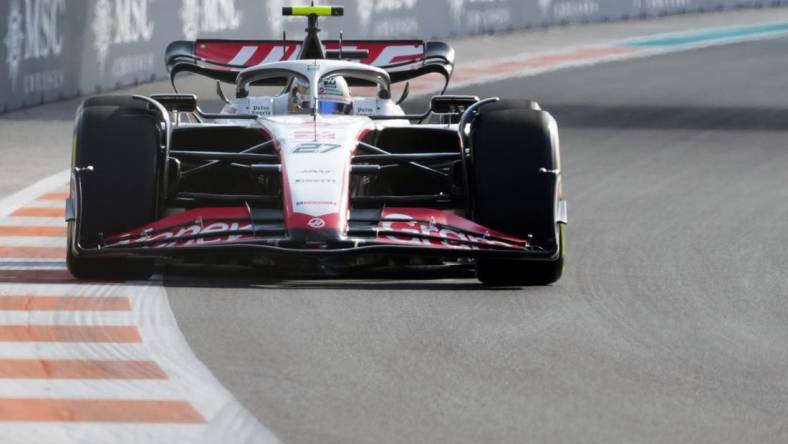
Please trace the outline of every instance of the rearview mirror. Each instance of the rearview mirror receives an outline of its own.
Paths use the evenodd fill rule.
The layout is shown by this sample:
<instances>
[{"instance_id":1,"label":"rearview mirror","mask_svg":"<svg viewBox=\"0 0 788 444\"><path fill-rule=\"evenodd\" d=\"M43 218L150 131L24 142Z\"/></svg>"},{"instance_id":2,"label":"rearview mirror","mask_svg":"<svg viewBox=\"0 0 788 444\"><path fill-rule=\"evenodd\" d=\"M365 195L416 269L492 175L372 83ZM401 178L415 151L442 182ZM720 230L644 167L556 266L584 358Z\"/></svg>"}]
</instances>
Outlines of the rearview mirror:
<instances>
[{"instance_id":1,"label":"rearview mirror","mask_svg":"<svg viewBox=\"0 0 788 444\"><path fill-rule=\"evenodd\" d=\"M162 104L168 111L183 112L194 112L197 108L197 96L190 94L155 94L150 96L150 98Z\"/></svg>"},{"instance_id":2,"label":"rearview mirror","mask_svg":"<svg viewBox=\"0 0 788 444\"><path fill-rule=\"evenodd\" d=\"M439 96L433 96L431 100L431 109L434 113L441 114L461 114L466 109L479 101L479 98L475 96L453 95L443 95Z\"/></svg>"}]
</instances>

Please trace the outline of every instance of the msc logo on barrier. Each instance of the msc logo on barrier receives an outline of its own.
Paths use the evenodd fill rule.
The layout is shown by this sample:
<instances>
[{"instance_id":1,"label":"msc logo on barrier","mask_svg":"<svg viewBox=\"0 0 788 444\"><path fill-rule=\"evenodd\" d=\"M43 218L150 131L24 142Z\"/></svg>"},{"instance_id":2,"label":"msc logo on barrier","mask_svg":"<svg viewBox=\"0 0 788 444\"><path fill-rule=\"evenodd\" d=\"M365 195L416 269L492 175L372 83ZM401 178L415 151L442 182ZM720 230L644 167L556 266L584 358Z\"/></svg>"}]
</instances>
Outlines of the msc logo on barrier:
<instances>
[{"instance_id":1,"label":"msc logo on barrier","mask_svg":"<svg viewBox=\"0 0 788 444\"><path fill-rule=\"evenodd\" d=\"M148 17L148 5L155 0L98 0L95 5L95 12L92 27L95 37L94 46L97 51L100 72L104 74L109 50L113 45L133 43L152 40L155 25Z\"/></svg>"},{"instance_id":2,"label":"msc logo on barrier","mask_svg":"<svg viewBox=\"0 0 788 444\"><path fill-rule=\"evenodd\" d=\"M659 11L667 11L673 9L680 9L692 6L692 0L633 0L633 7L637 10L641 10L645 12L652 13Z\"/></svg>"},{"instance_id":3,"label":"msc logo on barrier","mask_svg":"<svg viewBox=\"0 0 788 444\"><path fill-rule=\"evenodd\" d=\"M59 15L65 12L65 0L24 0L24 11L22 7L22 0L14 0L11 4L9 14L7 18L7 31L4 41L7 51L6 62L8 66L12 89L15 90L21 61L46 58L50 56L59 56L63 48L63 41L57 26Z\"/></svg>"},{"instance_id":4,"label":"msc logo on barrier","mask_svg":"<svg viewBox=\"0 0 788 444\"><path fill-rule=\"evenodd\" d=\"M266 13L268 24L268 29L271 35L275 37L281 37L283 30L283 21L281 17L282 7L286 6L284 0L267 0L265 4L267 15ZM293 2L288 2L287 5L289 5Z\"/></svg>"},{"instance_id":5,"label":"msc logo on barrier","mask_svg":"<svg viewBox=\"0 0 788 444\"><path fill-rule=\"evenodd\" d=\"M461 24L462 20L462 16L464 11L464 6L465 0L449 0L449 9L452 16L456 24Z\"/></svg>"},{"instance_id":6,"label":"msc logo on barrier","mask_svg":"<svg viewBox=\"0 0 788 444\"><path fill-rule=\"evenodd\" d=\"M512 12L509 0L449 0L449 11L454 21L454 25L460 29L469 31L473 33L487 32L505 29L510 26L512 19Z\"/></svg>"},{"instance_id":7,"label":"msc logo on barrier","mask_svg":"<svg viewBox=\"0 0 788 444\"><path fill-rule=\"evenodd\" d=\"M183 0L181 12L180 16L183 23L183 35L188 40L195 40L202 32L218 32L238 29L241 23L242 12L236 9L235 0Z\"/></svg>"},{"instance_id":8,"label":"msc logo on barrier","mask_svg":"<svg viewBox=\"0 0 788 444\"><path fill-rule=\"evenodd\" d=\"M370 31L376 37L389 37L395 35L410 35L417 34L419 30L418 13L415 9L419 0L357 0L357 13L362 27L365 32Z\"/></svg>"},{"instance_id":9,"label":"msc logo on barrier","mask_svg":"<svg viewBox=\"0 0 788 444\"><path fill-rule=\"evenodd\" d=\"M555 20L571 20L589 18L600 12L600 2L596 0L539 0L538 3L544 18L550 17ZM640 0L633 0L636 2Z\"/></svg>"}]
</instances>

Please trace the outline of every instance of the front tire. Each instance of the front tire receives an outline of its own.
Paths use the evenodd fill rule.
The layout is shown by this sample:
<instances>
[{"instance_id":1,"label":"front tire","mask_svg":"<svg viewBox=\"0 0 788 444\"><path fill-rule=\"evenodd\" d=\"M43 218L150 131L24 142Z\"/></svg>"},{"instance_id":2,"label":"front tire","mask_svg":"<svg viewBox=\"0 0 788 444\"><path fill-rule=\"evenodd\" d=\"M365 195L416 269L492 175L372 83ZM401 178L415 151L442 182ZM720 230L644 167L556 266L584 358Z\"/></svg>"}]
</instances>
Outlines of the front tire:
<instances>
[{"instance_id":1,"label":"front tire","mask_svg":"<svg viewBox=\"0 0 788 444\"><path fill-rule=\"evenodd\" d=\"M564 226L556 222L557 206L561 197L560 174L553 174L549 171L560 171L560 158L556 125L551 115L543 111L533 102L503 101L483 107L474 124L472 136L473 146L471 174L473 182L474 219L482 225L510 235L526 238L532 235L532 243L548 250L558 249L558 258L549 261L484 259L476 260L477 276L482 283L489 285L548 285L560 279L564 268Z\"/></svg>"},{"instance_id":2,"label":"front tire","mask_svg":"<svg viewBox=\"0 0 788 444\"><path fill-rule=\"evenodd\" d=\"M100 235L113 235L145 225L155 220L157 215L158 180L160 176L161 138L157 115L149 110L145 102L122 96L104 96L87 99L78 110L75 128L72 167L92 166L94 171L82 174L82 210L79 216L80 242L83 247L93 248L100 244ZM85 257L75 254L77 224L69 221L67 263L69 271L78 279L93 280L147 280L153 273L153 260L147 259Z\"/></svg>"}]
</instances>

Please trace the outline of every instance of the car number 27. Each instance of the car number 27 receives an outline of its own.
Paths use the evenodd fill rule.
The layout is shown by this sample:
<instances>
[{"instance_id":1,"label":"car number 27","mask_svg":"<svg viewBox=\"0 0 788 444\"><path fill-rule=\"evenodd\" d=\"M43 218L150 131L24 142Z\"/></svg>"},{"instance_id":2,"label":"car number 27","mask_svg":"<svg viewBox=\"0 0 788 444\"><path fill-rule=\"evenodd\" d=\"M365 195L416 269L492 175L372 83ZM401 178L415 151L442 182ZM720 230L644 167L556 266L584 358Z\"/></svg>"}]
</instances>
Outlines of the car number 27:
<instances>
[{"instance_id":1,"label":"car number 27","mask_svg":"<svg viewBox=\"0 0 788 444\"><path fill-rule=\"evenodd\" d=\"M326 153L337 149L342 146L338 144L332 144L320 143L314 142L316 143L304 143L297 145L293 152L294 154L305 153Z\"/></svg>"}]
</instances>

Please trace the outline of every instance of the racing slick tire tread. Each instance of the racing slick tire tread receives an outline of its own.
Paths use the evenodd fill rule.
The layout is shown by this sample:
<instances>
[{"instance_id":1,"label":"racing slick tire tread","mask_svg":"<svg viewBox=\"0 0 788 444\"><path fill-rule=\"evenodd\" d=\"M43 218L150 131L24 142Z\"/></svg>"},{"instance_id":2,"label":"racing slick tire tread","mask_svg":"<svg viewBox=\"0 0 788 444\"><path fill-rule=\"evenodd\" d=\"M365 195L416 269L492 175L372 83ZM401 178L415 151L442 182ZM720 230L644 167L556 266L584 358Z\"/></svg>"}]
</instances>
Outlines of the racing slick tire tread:
<instances>
[{"instance_id":1,"label":"racing slick tire tread","mask_svg":"<svg viewBox=\"0 0 788 444\"><path fill-rule=\"evenodd\" d=\"M142 226L156 219L161 140L157 115L150 111L146 103L126 96L102 96L86 100L77 112L72 160L72 166L79 167L93 166L94 170L82 176L83 196L80 226L82 246L95 247L99 241L98 234L111 235ZM75 222L69 222L68 235L67 267L76 278L88 280L147 280L153 273L153 260L147 259L78 257L73 251L76 226Z\"/></svg>"},{"instance_id":2,"label":"racing slick tire tread","mask_svg":"<svg viewBox=\"0 0 788 444\"><path fill-rule=\"evenodd\" d=\"M533 101L502 101L482 108L473 126L472 138L473 146L471 171L475 222L501 232L523 238L532 235L532 244L550 249L559 248L559 257L551 261L480 259L476 260L477 278L483 283L489 285L548 285L560 279L564 266L564 225L556 223L556 197L561 195L560 182L556 175L540 172L540 168L560 171L560 156L554 120L550 114L539 109Z\"/></svg>"}]
</instances>

